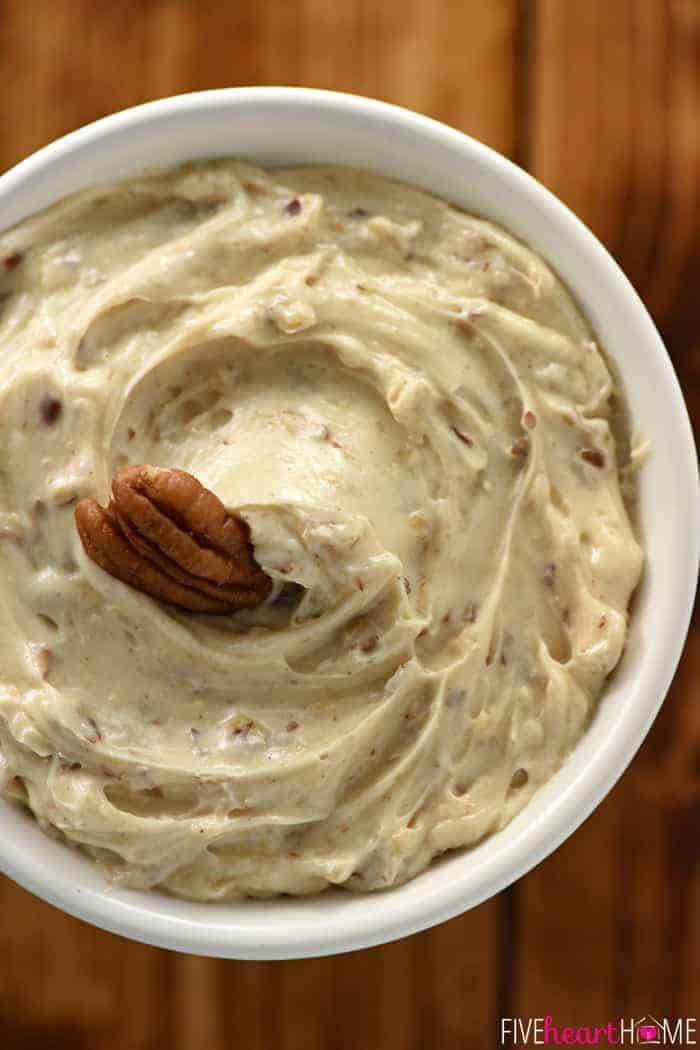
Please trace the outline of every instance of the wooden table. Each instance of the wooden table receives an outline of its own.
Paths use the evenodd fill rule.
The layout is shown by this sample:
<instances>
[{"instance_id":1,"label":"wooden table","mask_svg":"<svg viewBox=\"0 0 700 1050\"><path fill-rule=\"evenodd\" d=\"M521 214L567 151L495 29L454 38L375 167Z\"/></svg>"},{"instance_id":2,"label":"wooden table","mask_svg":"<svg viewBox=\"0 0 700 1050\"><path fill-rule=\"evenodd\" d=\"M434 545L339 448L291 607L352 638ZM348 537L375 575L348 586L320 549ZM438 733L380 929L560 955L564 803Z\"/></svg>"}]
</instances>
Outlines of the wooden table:
<instances>
[{"instance_id":1,"label":"wooden table","mask_svg":"<svg viewBox=\"0 0 700 1050\"><path fill-rule=\"evenodd\" d=\"M696 421L700 418L700 80L699 71L700 5L698 0L273 0L100 0L0 0L0 171L63 132L122 107L171 93L235 84L303 84L363 93L407 105L468 131L523 164L578 212L616 256L646 300L669 347ZM127 942L70 919L0 879L0 1044L3 1050L133 1050L137 1048L301 1050L361 1047L371 1050L489 1050L497 1045L497 1018L552 1014L558 1023L601 1024L618 1016L700 1014L700 630L696 623L669 699L638 758L609 798L566 845L508 892L440 928L396 944L335 959L289 963L220 962L181 956Z\"/></svg>"}]
</instances>

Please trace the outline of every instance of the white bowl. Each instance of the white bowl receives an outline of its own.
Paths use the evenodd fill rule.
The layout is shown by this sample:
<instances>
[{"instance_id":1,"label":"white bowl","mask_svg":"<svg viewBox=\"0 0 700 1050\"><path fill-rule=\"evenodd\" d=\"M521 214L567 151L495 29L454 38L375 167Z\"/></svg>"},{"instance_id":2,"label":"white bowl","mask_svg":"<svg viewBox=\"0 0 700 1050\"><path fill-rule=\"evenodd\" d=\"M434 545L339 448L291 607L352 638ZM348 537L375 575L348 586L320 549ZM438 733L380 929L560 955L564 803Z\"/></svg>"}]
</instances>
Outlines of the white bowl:
<instances>
[{"instance_id":1,"label":"white bowl","mask_svg":"<svg viewBox=\"0 0 700 1050\"><path fill-rule=\"evenodd\" d=\"M0 868L27 889L72 914L113 932L157 945L205 955L253 959L303 957L341 952L388 941L436 924L477 905L519 878L558 846L598 805L636 753L666 694L680 656L689 621L697 576L700 532L697 462L689 421L674 371L652 321L627 279L591 232L540 184L498 154L457 131L405 110L359 97L297 88L242 88L187 95L147 104L103 119L44 148L0 178L0 227L5 228L83 186L141 171L144 167L219 155L251 158L267 165L330 161L361 166L418 184L460 206L502 224L543 255L570 288L620 372L632 415L654 449L640 476L640 515L647 567L634 609L628 648L589 729L565 765L509 826L471 850L452 853L404 886L368 896L331 891L312 898L201 904L157 894L111 889L85 857L45 836L28 814L11 803L0 803Z\"/></svg>"}]
</instances>

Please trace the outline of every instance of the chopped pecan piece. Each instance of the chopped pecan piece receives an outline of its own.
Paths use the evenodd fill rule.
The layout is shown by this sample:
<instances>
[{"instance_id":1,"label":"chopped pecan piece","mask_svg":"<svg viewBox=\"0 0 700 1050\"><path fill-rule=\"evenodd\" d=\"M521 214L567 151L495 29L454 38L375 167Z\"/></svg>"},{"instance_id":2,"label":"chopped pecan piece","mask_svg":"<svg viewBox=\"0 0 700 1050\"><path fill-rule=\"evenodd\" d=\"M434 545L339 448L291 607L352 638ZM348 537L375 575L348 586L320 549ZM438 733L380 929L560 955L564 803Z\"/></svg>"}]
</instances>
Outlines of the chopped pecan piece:
<instances>
[{"instance_id":1,"label":"chopped pecan piece","mask_svg":"<svg viewBox=\"0 0 700 1050\"><path fill-rule=\"evenodd\" d=\"M583 448L580 453L582 459L596 468L601 469L605 466L605 456L600 450L595 449Z\"/></svg>"},{"instance_id":2,"label":"chopped pecan piece","mask_svg":"<svg viewBox=\"0 0 700 1050\"><path fill-rule=\"evenodd\" d=\"M82 499L75 511L76 525L84 548L89 557L113 576L150 596L194 612L225 613L260 604L270 593L272 582L255 560L247 524L239 517L227 511L217 496L191 475L183 471L137 465L118 471L112 481L112 499L106 510L93 499Z\"/></svg>"},{"instance_id":3,"label":"chopped pecan piece","mask_svg":"<svg viewBox=\"0 0 700 1050\"><path fill-rule=\"evenodd\" d=\"M40 417L43 423L48 426L52 426L60 417L62 410L62 402L57 398L49 394L44 394L39 403L39 411Z\"/></svg>"},{"instance_id":4,"label":"chopped pecan piece","mask_svg":"<svg viewBox=\"0 0 700 1050\"><path fill-rule=\"evenodd\" d=\"M455 426L450 427L460 441L469 447L473 446L473 439L466 433Z\"/></svg>"},{"instance_id":5,"label":"chopped pecan piece","mask_svg":"<svg viewBox=\"0 0 700 1050\"><path fill-rule=\"evenodd\" d=\"M523 457L527 455L529 448L529 438L525 435L524 435L515 440L510 449L511 455L515 457Z\"/></svg>"}]
</instances>

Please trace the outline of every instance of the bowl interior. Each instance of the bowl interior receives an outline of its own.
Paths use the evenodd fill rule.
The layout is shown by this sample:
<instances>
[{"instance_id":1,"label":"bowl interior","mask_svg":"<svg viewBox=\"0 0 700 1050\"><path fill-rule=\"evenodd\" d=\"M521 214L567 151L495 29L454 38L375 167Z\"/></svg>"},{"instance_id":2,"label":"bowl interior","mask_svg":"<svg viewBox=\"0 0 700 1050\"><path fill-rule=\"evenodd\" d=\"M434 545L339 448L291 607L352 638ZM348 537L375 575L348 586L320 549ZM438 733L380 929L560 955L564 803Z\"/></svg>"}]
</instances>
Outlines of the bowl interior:
<instances>
[{"instance_id":1,"label":"bowl interior","mask_svg":"<svg viewBox=\"0 0 700 1050\"><path fill-rule=\"evenodd\" d=\"M27 215L86 185L135 173L147 167L221 155L248 158L265 165L331 161L360 166L415 183L468 210L502 224L544 256L571 289L620 373L633 420L651 443L654 452L639 474L639 520L647 558L645 574L636 600L627 651L606 692L590 728L562 769L507 828L469 851L451 853L405 886L364 897L333 890L313 898L202 904L110 888L85 857L42 835L32 818L11 803L0 803L0 868L36 894L93 923L134 938L190 952L238 958L300 957L343 951L393 939L439 922L475 905L512 882L550 852L588 816L622 772L643 739L665 695L681 652L688 624L697 574L699 537L697 464L690 426L673 369L651 321L627 280L592 234L538 183L488 148L451 129L398 108L360 98L298 89L268 88L210 92L153 103L107 118L45 148L0 178L0 228L5 229Z\"/></svg>"}]
</instances>

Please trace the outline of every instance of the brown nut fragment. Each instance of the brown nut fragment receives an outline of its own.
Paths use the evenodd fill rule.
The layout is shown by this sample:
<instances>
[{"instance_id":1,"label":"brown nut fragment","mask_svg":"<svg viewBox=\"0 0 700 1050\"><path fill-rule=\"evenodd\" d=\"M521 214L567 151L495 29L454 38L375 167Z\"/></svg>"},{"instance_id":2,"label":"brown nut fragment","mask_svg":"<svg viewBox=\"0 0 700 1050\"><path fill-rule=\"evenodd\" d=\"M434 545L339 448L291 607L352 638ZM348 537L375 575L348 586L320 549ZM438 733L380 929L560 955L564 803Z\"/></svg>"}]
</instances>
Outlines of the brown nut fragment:
<instances>
[{"instance_id":1,"label":"brown nut fragment","mask_svg":"<svg viewBox=\"0 0 700 1050\"><path fill-rule=\"evenodd\" d=\"M515 457L523 457L527 455L529 450L529 439L525 434L514 441L510 449L511 455Z\"/></svg>"},{"instance_id":2,"label":"brown nut fragment","mask_svg":"<svg viewBox=\"0 0 700 1050\"><path fill-rule=\"evenodd\" d=\"M89 557L113 576L155 598L194 612L229 613L238 609L257 605L271 593L272 581L255 561L248 526L241 518L228 512L216 495L185 471L137 465L116 472L112 484L113 498L106 509L90 498L82 500L75 510L76 525L84 548Z\"/></svg>"},{"instance_id":3,"label":"brown nut fragment","mask_svg":"<svg viewBox=\"0 0 700 1050\"><path fill-rule=\"evenodd\" d=\"M605 468L605 455L598 449L583 448L580 453L582 459L586 462L599 469Z\"/></svg>"}]
</instances>

